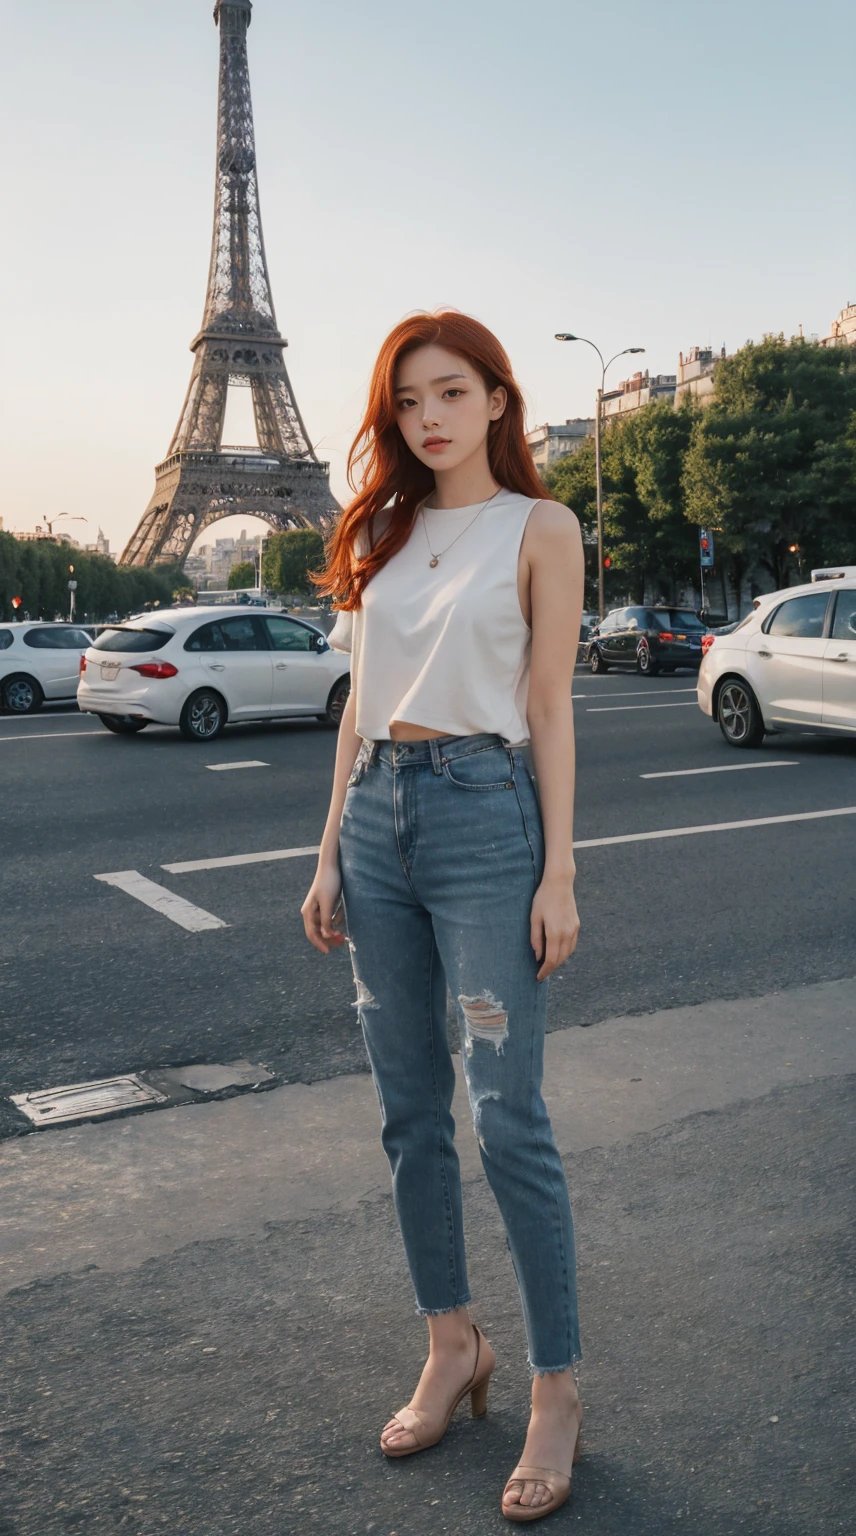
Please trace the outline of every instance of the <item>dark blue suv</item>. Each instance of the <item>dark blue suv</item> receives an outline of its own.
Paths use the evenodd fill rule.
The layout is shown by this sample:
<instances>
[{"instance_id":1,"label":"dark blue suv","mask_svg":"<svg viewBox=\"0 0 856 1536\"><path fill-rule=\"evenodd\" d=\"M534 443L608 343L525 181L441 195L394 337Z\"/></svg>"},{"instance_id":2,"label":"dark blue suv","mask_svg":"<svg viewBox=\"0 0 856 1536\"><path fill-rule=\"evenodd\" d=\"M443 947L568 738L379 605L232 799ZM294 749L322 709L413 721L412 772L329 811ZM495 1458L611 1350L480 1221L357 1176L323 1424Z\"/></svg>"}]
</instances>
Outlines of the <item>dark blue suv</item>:
<instances>
[{"instance_id":1,"label":"dark blue suv","mask_svg":"<svg viewBox=\"0 0 856 1536\"><path fill-rule=\"evenodd\" d=\"M613 666L633 666L641 675L654 676L661 672L673 672L678 667L688 667L698 671L702 658L702 637L709 629L692 609L658 606L633 606L612 611L592 631L586 658L593 674L605 673Z\"/></svg>"}]
</instances>

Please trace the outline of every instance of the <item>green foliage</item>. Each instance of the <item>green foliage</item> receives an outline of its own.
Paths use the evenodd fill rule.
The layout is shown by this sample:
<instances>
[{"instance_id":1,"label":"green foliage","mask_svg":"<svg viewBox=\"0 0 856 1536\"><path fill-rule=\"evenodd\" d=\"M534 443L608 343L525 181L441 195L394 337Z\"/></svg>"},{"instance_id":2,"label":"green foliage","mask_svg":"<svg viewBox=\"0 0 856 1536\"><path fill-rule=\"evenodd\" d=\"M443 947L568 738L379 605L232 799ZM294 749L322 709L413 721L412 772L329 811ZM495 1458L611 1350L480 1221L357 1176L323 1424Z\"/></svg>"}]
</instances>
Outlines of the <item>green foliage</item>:
<instances>
[{"instance_id":1,"label":"green foliage","mask_svg":"<svg viewBox=\"0 0 856 1536\"><path fill-rule=\"evenodd\" d=\"M69 567L74 566L73 577L78 583L75 599L75 617L81 621L100 622L115 614L123 617L155 603L169 606L175 586L184 579L178 567L161 567L152 570L117 566L106 556L82 552L68 544L57 544L48 539L22 542L7 533L0 532L0 618L7 620L13 618L12 598L20 595L24 601L18 615L51 620L67 617L69 605L68 581L71 575Z\"/></svg>"},{"instance_id":2,"label":"green foliage","mask_svg":"<svg viewBox=\"0 0 856 1536\"><path fill-rule=\"evenodd\" d=\"M253 561L243 561L233 566L229 573L227 587L229 591L244 588L254 587L256 579L256 568Z\"/></svg>"},{"instance_id":3,"label":"green foliage","mask_svg":"<svg viewBox=\"0 0 856 1536\"><path fill-rule=\"evenodd\" d=\"M316 530L300 529L271 535L265 545L262 569L264 587L277 595L312 595L315 589L309 580L308 572L320 570L324 563L324 540Z\"/></svg>"},{"instance_id":4,"label":"green foliage","mask_svg":"<svg viewBox=\"0 0 856 1536\"><path fill-rule=\"evenodd\" d=\"M697 567L697 533L686 523L681 478L683 460L691 435L694 412L689 405L676 412L669 401L657 401L642 408L638 413L605 426L602 437L604 552L613 561L605 582L608 596L628 593L641 602L646 583L661 587L664 596L671 597L674 584L692 579ZM573 507L580 519L587 548L586 601L596 605L597 581L596 521L596 467L594 441L589 438L575 454L562 457L544 476L553 497Z\"/></svg>"},{"instance_id":5,"label":"green foliage","mask_svg":"<svg viewBox=\"0 0 856 1536\"><path fill-rule=\"evenodd\" d=\"M738 590L751 570L764 567L778 588L805 577L812 566L856 559L856 349L826 348L799 338L786 343L781 335L750 344L716 366L714 401L703 407L687 398L677 411L665 400L605 426L602 441L605 552L613 563L605 578L608 600L628 594L640 601L646 586L671 601L676 584L698 580L698 525L716 530L717 563ZM582 523L587 555L586 599L593 604L596 592L596 503L594 443L588 439L577 454L559 459L543 478L553 497L573 507Z\"/></svg>"},{"instance_id":6,"label":"green foliage","mask_svg":"<svg viewBox=\"0 0 856 1536\"><path fill-rule=\"evenodd\" d=\"M799 338L767 337L760 343L751 343L717 366L714 402L696 419L684 466L683 481L689 518L718 530L719 546L735 582L757 565L766 568L778 588L803 577L812 566L856 558L856 352L849 347L826 348Z\"/></svg>"}]
</instances>

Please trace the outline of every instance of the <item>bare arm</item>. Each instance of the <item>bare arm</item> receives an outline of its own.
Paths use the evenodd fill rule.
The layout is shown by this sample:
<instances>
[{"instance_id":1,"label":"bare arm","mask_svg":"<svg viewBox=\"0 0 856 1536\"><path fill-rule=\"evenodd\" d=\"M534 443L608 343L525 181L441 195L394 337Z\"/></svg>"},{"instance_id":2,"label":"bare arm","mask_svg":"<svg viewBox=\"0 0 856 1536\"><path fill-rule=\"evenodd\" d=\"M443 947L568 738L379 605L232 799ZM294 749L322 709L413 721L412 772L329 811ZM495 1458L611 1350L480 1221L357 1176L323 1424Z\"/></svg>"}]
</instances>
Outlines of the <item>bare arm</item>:
<instances>
[{"instance_id":1,"label":"bare arm","mask_svg":"<svg viewBox=\"0 0 856 1536\"><path fill-rule=\"evenodd\" d=\"M362 740L355 729L355 693L352 689L341 718L338 734L332 791L327 819L322 837L315 877L301 909L306 935L314 947L327 954L331 946L339 946L346 940L341 928L341 909L337 910L341 894L341 877L338 859L339 830L349 777Z\"/></svg>"},{"instance_id":2,"label":"bare arm","mask_svg":"<svg viewBox=\"0 0 856 1536\"><path fill-rule=\"evenodd\" d=\"M575 750L572 689L583 603L584 558L579 525L575 514L559 503L544 501L532 509L525 536L525 555L529 559L532 641L527 712L533 761L538 783L544 829L546 857L543 878L533 901L530 939L540 966L536 978L542 981L574 951L580 930L574 894L573 816L575 784Z\"/></svg>"}]
</instances>

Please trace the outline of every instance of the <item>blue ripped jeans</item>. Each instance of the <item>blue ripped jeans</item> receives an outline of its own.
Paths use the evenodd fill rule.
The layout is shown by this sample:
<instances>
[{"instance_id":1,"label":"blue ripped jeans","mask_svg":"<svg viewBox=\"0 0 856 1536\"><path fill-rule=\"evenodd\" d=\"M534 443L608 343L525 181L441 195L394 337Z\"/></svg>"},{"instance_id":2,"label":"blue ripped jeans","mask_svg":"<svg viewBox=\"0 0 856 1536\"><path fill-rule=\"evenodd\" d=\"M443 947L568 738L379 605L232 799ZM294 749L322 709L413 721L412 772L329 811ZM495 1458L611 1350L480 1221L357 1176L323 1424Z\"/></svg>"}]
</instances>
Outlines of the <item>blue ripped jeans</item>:
<instances>
[{"instance_id":1,"label":"blue ripped jeans","mask_svg":"<svg viewBox=\"0 0 856 1536\"><path fill-rule=\"evenodd\" d=\"M411 742L363 741L349 779L339 839L344 913L356 983L358 1010L381 1108L383 1144L391 1166L395 1204L420 1314L439 1314L470 1301L465 1257L460 1176L451 1106L456 1078L445 1030L447 980L456 1001L466 1081L483 1167L501 1211L523 1306L531 1369L537 1373L561 1371L580 1358L573 1224L565 1177L541 1093L548 981L536 982L538 965L530 942L530 905L544 870L544 839L539 802L527 752L490 733Z\"/></svg>"}]
</instances>

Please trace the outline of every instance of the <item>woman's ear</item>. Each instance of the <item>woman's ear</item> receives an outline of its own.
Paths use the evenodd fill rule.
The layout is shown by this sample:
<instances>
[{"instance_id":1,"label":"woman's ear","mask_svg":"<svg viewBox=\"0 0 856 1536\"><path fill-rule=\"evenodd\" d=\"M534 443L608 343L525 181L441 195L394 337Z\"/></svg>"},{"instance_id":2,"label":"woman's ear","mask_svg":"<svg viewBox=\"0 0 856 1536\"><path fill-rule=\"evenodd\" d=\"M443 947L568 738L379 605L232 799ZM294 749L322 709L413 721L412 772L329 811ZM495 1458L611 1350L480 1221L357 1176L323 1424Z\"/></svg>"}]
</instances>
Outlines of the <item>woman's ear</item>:
<instances>
[{"instance_id":1,"label":"woman's ear","mask_svg":"<svg viewBox=\"0 0 856 1536\"><path fill-rule=\"evenodd\" d=\"M489 405L489 414L490 420L497 420L503 415L507 404L507 391L503 386L499 386L490 394Z\"/></svg>"}]
</instances>

